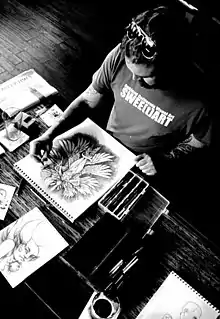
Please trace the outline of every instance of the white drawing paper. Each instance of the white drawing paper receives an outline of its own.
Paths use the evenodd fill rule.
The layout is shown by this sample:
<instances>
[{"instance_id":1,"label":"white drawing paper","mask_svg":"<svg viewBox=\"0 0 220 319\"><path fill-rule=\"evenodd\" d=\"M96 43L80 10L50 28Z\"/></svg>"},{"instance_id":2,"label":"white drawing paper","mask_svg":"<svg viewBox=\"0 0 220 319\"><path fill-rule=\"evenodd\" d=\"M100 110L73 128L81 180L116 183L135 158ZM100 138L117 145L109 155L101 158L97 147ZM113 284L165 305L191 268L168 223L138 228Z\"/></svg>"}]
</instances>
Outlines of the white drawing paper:
<instances>
[{"instance_id":1,"label":"white drawing paper","mask_svg":"<svg viewBox=\"0 0 220 319\"><path fill-rule=\"evenodd\" d=\"M146 305L136 319L182 319L186 318L207 319L217 319L220 314L220 312L216 309L207 301L196 291L184 281L178 275L173 272L171 272L153 296Z\"/></svg>"},{"instance_id":2,"label":"white drawing paper","mask_svg":"<svg viewBox=\"0 0 220 319\"><path fill-rule=\"evenodd\" d=\"M1 145L0 146L0 155L6 152L5 151L4 149L3 149Z\"/></svg>"},{"instance_id":3,"label":"white drawing paper","mask_svg":"<svg viewBox=\"0 0 220 319\"><path fill-rule=\"evenodd\" d=\"M84 122L56 138L48 161L44 166L29 155L15 164L18 169L37 189L59 209L64 210L71 216L70 220L73 221L104 194L109 188L124 176L135 163L135 155L131 152L105 131L92 121L87 118Z\"/></svg>"},{"instance_id":4,"label":"white drawing paper","mask_svg":"<svg viewBox=\"0 0 220 319\"><path fill-rule=\"evenodd\" d=\"M0 182L0 220L4 220L5 216L7 212L13 196L14 195L15 187L10 185L2 184Z\"/></svg>"},{"instance_id":5,"label":"white drawing paper","mask_svg":"<svg viewBox=\"0 0 220 319\"><path fill-rule=\"evenodd\" d=\"M55 103L51 108L50 108L43 114L40 117L44 122L49 127L53 125L58 121L59 121L60 117L62 116L63 112Z\"/></svg>"},{"instance_id":6,"label":"white drawing paper","mask_svg":"<svg viewBox=\"0 0 220 319\"><path fill-rule=\"evenodd\" d=\"M58 92L57 89L52 86L41 76L33 69L29 69L6 81L0 85L0 107L4 112L8 108L12 106L18 108L16 109L25 110L39 102L41 97L47 97Z\"/></svg>"},{"instance_id":7,"label":"white drawing paper","mask_svg":"<svg viewBox=\"0 0 220 319\"><path fill-rule=\"evenodd\" d=\"M0 271L13 288L51 259L68 246L68 244L36 206L35 208L18 219L0 231Z\"/></svg>"}]
</instances>

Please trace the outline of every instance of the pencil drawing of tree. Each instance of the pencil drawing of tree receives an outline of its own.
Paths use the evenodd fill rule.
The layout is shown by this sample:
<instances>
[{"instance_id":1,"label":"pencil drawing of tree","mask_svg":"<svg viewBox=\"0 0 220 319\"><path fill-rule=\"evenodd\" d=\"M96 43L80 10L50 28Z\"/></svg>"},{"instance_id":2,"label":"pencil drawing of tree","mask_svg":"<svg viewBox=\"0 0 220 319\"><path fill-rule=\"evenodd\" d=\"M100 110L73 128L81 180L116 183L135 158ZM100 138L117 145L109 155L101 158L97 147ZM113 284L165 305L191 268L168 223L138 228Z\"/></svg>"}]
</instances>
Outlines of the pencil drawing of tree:
<instances>
[{"instance_id":1,"label":"pencil drawing of tree","mask_svg":"<svg viewBox=\"0 0 220 319\"><path fill-rule=\"evenodd\" d=\"M59 140L58 146L54 147L50 153L49 159L49 163L41 169L41 176L48 188L55 192L59 192L62 198L69 200L81 198L88 198L101 189L105 183L111 180L115 174L118 159L116 155L104 145L100 144L96 138L88 134L82 133L77 133L70 139L65 139Z\"/></svg>"}]
</instances>

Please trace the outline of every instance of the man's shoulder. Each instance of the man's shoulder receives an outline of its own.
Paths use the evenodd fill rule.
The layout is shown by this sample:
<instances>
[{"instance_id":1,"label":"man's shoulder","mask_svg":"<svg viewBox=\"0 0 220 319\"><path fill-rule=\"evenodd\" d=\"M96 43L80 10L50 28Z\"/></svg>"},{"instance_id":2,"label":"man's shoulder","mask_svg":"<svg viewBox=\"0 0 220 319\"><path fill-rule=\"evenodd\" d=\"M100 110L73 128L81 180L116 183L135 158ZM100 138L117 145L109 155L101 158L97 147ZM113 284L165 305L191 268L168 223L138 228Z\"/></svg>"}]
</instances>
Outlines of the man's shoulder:
<instances>
[{"instance_id":1,"label":"man's shoulder","mask_svg":"<svg viewBox=\"0 0 220 319\"><path fill-rule=\"evenodd\" d=\"M124 62L124 58L121 52L120 46L121 44L119 43L109 52L106 58L107 62L108 61L113 72L118 68L120 64Z\"/></svg>"},{"instance_id":2,"label":"man's shoulder","mask_svg":"<svg viewBox=\"0 0 220 319\"><path fill-rule=\"evenodd\" d=\"M121 51L120 46L121 48L121 43L119 43L109 52L108 56L112 56L111 57L116 59L117 58L121 58Z\"/></svg>"}]
</instances>

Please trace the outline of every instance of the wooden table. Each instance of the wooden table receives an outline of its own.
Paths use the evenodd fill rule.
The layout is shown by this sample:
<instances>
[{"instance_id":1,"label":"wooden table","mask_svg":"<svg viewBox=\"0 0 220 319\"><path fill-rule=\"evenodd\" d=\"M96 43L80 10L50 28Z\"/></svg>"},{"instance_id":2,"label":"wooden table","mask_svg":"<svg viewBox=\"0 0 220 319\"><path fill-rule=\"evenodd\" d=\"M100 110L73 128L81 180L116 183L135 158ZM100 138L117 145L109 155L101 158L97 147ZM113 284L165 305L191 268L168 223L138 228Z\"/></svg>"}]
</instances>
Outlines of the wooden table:
<instances>
[{"instance_id":1,"label":"wooden table","mask_svg":"<svg viewBox=\"0 0 220 319\"><path fill-rule=\"evenodd\" d=\"M176 213L170 211L168 215L161 216L154 228L154 233L146 243L139 262L132 269L118 292L122 308L119 318L135 318L144 305L172 269L176 272L216 307L220 309L220 250ZM66 257L66 249L42 267L15 288L11 288L2 275L0 279L1 291L5 291L1 300L1 309L7 311L9 319L15 315L20 318L78 318L86 303L93 292L93 283L90 278L86 278L73 267ZM55 211L51 211L30 189L26 182L19 196L14 195L7 214L4 221L0 221L0 230L16 219L37 206L65 239L69 244L67 250L72 249L89 230L103 217L103 213L94 205L83 214L74 223L70 223L65 217ZM13 152L6 152L0 159L0 182L15 186L19 185L20 177L13 169L13 164L28 153L30 143L26 143ZM41 133L47 128L39 122Z\"/></svg>"}]
</instances>

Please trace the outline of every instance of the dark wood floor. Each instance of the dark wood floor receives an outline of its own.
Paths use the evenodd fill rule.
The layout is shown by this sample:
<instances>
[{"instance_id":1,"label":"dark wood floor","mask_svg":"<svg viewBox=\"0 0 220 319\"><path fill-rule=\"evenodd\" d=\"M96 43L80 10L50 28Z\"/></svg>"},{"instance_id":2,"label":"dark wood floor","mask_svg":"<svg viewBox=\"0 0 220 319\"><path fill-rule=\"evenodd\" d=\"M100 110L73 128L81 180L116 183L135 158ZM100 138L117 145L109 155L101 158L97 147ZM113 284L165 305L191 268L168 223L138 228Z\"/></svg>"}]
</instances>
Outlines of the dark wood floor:
<instances>
[{"instance_id":1,"label":"dark wood floor","mask_svg":"<svg viewBox=\"0 0 220 319\"><path fill-rule=\"evenodd\" d=\"M95 71L110 48L117 44L122 34L122 29L117 27L124 25L131 15L128 10L122 16L120 10L114 11L114 0L111 6L108 5L108 14L106 14L106 6L105 2L94 1L90 2L82 1L58 0L38 0L34 1L20 0L4 0L0 6L0 83L28 68L33 68L60 91L69 102L80 93L90 82L92 74ZM136 12L141 9L136 8ZM134 14L135 10L131 12Z\"/></svg>"},{"instance_id":2,"label":"dark wood floor","mask_svg":"<svg viewBox=\"0 0 220 319\"><path fill-rule=\"evenodd\" d=\"M72 99L85 87L97 65L97 61L100 55L100 50L96 45L96 40L94 36L93 21L96 13L92 5L86 4L73 4L69 1L36 1L30 5L30 1L22 1L10 0L5 2L1 5L0 38L0 81L2 82L28 68L33 68L60 91L69 102ZM97 56L94 54L97 49ZM92 60L89 59L91 54Z\"/></svg>"}]
</instances>

